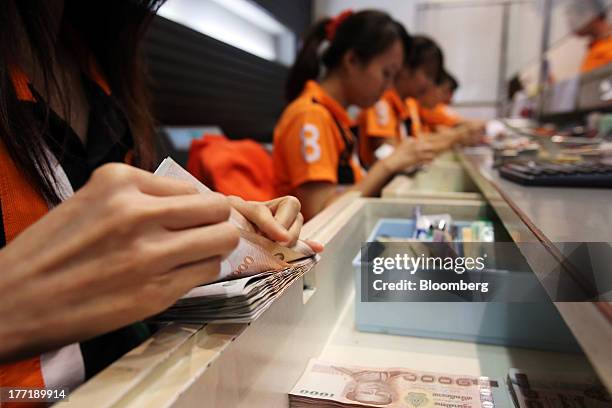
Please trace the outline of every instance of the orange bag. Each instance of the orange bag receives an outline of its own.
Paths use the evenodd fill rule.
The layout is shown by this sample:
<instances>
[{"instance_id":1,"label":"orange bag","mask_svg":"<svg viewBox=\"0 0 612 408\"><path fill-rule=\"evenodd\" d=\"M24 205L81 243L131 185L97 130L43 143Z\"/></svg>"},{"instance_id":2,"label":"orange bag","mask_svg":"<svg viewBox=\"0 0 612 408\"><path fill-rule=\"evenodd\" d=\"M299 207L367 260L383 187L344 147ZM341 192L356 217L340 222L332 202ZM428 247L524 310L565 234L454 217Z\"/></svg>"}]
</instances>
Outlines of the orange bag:
<instances>
[{"instance_id":1,"label":"orange bag","mask_svg":"<svg viewBox=\"0 0 612 408\"><path fill-rule=\"evenodd\" d=\"M187 169L192 175L212 189L223 194L238 196L246 200L263 201L271 200L276 197L274 178L274 169L271 155L257 142L250 140L242 140L232 141L221 135L205 135L200 139L193 140L190 147L187 165Z\"/></svg>"}]
</instances>

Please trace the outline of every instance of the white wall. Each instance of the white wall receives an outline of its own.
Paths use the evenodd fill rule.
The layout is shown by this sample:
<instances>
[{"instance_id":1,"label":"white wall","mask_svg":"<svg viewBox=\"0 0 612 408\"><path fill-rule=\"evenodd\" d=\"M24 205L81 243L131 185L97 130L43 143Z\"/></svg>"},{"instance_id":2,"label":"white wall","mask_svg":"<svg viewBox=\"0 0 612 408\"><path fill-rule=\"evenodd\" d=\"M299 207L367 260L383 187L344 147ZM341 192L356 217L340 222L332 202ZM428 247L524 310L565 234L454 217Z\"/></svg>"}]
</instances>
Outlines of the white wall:
<instances>
[{"instance_id":1,"label":"white wall","mask_svg":"<svg viewBox=\"0 0 612 408\"><path fill-rule=\"evenodd\" d=\"M481 12L474 15L459 9L434 9L418 14L418 6L424 0L314 0L314 15L316 19L326 16L333 16L348 8L355 10L374 8L385 11L404 24L410 33L424 33L436 39L444 50L449 69L456 75L462 84L455 102L496 100L498 54L499 34L483 37L476 27L484 29L491 21L490 16ZM487 117L494 116L495 111L493 107L477 107L455 108L468 116ZM456 0L438 0L439 3L449 3ZM417 21L417 16L421 17L422 21ZM456 20L458 16L462 20Z\"/></svg>"},{"instance_id":2,"label":"white wall","mask_svg":"<svg viewBox=\"0 0 612 408\"><path fill-rule=\"evenodd\" d=\"M482 6L459 7L461 6L427 8L419 12L417 16L418 29L433 38L444 51L446 68L457 77L461 85L455 96L456 103L469 102L487 102L494 103L498 96L499 69L501 48L502 7L482 2Z\"/></svg>"},{"instance_id":3,"label":"white wall","mask_svg":"<svg viewBox=\"0 0 612 408\"><path fill-rule=\"evenodd\" d=\"M452 109L461 117L466 118L477 120L488 120L497 117L497 108L493 106L485 107L454 106Z\"/></svg>"},{"instance_id":4,"label":"white wall","mask_svg":"<svg viewBox=\"0 0 612 408\"><path fill-rule=\"evenodd\" d=\"M506 79L509 79L528 66L539 60L539 55L541 47L540 41L542 26L542 14L537 3L533 3L513 4L510 8L510 15L508 39L508 63L506 71Z\"/></svg>"},{"instance_id":5,"label":"white wall","mask_svg":"<svg viewBox=\"0 0 612 408\"><path fill-rule=\"evenodd\" d=\"M414 31L415 27L415 23L416 7L420 0L314 0L314 18L319 19L325 17L334 16L347 9L353 9L354 11L371 8L382 10L387 12L406 26L409 31Z\"/></svg>"}]
</instances>

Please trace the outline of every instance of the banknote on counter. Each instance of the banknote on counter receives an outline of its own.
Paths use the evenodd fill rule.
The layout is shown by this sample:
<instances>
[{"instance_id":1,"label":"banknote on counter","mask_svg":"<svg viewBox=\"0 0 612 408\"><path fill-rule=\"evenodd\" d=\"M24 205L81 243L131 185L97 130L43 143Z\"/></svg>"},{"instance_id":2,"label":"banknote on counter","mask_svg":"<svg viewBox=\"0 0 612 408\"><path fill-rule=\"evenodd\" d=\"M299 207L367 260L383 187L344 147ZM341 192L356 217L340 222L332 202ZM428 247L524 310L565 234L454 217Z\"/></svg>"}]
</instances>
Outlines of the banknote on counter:
<instances>
[{"instance_id":1,"label":"banknote on counter","mask_svg":"<svg viewBox=\"0 0 612 408\"><path fill-rule=\"evenodd\" d=\"M307 369L289 395L290 407L294 408L311 407L384 407L407 408L494 408L491 385L497 385L486 377L462 376L418 371L405 368L369 368L334 364L313 359L309 363Z\"/></svg>"},{"instance_id":2,"label":"banknote on counter","mask_svg":"<svg viewBox=\"0 0 612 408\"><path fill-rule=\"evenodd\" d=\"M292 248L284 247L259 234L254 226L236 210L231 209L230 220L240 231L240 238L237 248L222 261L219 282L194 288L170 308L151 320L161 322L176 321L188 323L219 322L238 323L251 322L264 312L284 291L288 287L316 264L318 258L309 246L301 240ZM155 172L156 175L186 181L192 184L203 194L211 194L213 192L170 158L166 158Z\"/></svg>"},{"instance_id":3,"label":"banknote on counter","mask_svg":"<svg viewBox=\"0 0 612 408\"><path fill-rule=\"evenodd\" d=\"M513 368L509 372L507 380L510 394L516 408L612 408L611 396L594 374L527 371Z\"/></svg>"}]
</instances>

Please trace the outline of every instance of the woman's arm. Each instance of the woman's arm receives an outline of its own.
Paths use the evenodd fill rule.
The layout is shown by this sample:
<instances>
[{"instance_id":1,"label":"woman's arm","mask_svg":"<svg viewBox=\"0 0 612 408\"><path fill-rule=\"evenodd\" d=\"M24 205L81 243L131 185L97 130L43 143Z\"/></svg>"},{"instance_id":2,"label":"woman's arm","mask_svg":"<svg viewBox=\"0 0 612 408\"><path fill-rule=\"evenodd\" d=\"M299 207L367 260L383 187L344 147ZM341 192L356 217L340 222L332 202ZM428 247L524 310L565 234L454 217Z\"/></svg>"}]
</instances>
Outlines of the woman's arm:
<instances>
[{"instance_id":1,"label":"woman's arm","mask_svg":"<svg viewBox=\"0 0 612 408\"><path fill-rule=\"evenodd\" d=\"M376 162L370 169L362 181L354 186L351 190L360 192L363 197L370 197L379 195L382 189L389 181L392 176L405 169L433 160L435 153L433 146L430 142L424 139L407 139L396 145L392 154L385 158Z\"/></svg>"},{"instance_id":2,"label":"woman's arm","mask_svg":"<svg viewBox=\"0 0 612 408\"><path fill-rule=\"evenodd\" d=\"M451 148L456 145L461 146L470 146L478 144L482 141L484 133L484 124L481 122L471 122L467 121L452 128L439 126L436 132L424 135L422 136L426 138L433 144L436 151L442 152Z\"/></svg>"},{"instance_id":3,"label":"woman's arm","mask_svg":"<svg viewBox=\"0 0 612 408\"><path fill-rule=\"evenodd\" d=\"M426 140L420 140L408 139L398 144L391 155L375 163L361 181L350 188L350 191L359 191L363 197L377 196L393 175L407 168L431 161L434 157L433 145ZM335 184L328 182L309 182L298 187L295 192L296 197L301 201L302 212L307 221L327 206L346 191L341 189Z\"/></svg>"},{"instance_id":4,"label":"woman's arm","mask_svg":"<svg viewBox=\"0 0 612 408\"><path fill-rule=\"evenodd\" d=\"M310 182L300 185L295 191L295 195L301 203L302 213L306 221L308 221L332 202L344 193L337 184L334 184L330 182Z\"/></svg>"},{"instance_id":5,"label":"woman's arm","mask_svg":"<svg viewBox=\"0 0 612 408\"><path fill-rule=\"evenodd\" d=\"M203 196L187 183L161 177L121 164L111 164L99 168L81 190L24 231L0 251L0 317L0 362L12 361L101 334L161 312L191 288L218 279L220 260L237 245L239 234L235 227L227 222L230 206L226 198L219 195Z\"/></svg>"}]
</instances>

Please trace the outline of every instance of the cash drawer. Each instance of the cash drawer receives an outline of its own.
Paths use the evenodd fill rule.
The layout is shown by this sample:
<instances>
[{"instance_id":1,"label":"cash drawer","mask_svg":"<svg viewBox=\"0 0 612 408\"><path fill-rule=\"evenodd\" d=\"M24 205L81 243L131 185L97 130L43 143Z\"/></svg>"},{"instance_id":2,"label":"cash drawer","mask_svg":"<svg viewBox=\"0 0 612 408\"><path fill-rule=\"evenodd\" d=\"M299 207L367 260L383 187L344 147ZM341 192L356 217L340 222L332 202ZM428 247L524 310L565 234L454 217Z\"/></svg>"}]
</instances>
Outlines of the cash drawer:
<instances>
[{"instance_id":1,"label":"cash drawer","mask_svg":"<svg viewBox=\"0 0 612 408\"><path fill-rule=\"evenodd\" d=\"M544 300L538 303L430 302L361 302L361 258L358 252L353 262L356 289L355 304L355 320L357 329L362 331L422 337L471 341L480 343L561 351L579 351L579 346L552 303ZM471 221L486 217L493 221L496 241L512 241L507 233L485 202L479 201L467 201L462 204L451 205L433 200L420 202L416 200L406 201L397 200L392 204L385 200L370 200L363 208L364 227L368 235L367 242L374 242L378 236L390 235L399 238L410 238L415 223L411 218L415 207L419 205L423 214L449 213L454 220ZM525 260L499 258L497 263L512 272L507 274L507 278L516 281L535 279L532 272L520 269Z\"/></svg>"}]
</instances>

